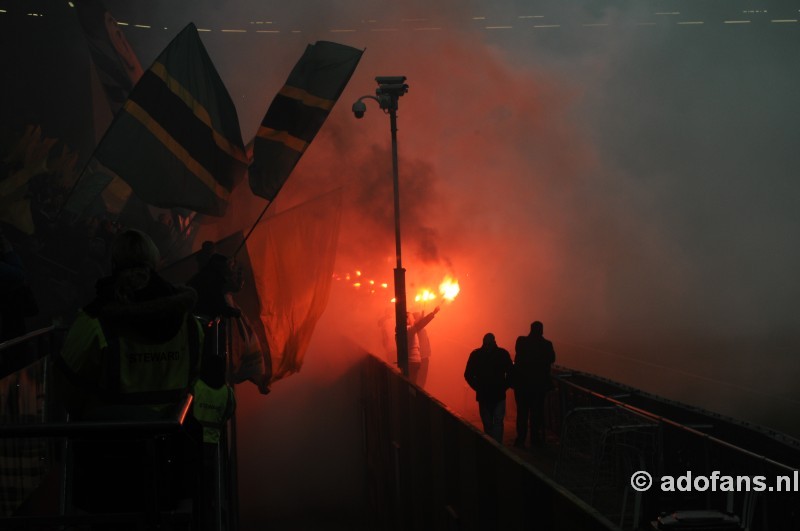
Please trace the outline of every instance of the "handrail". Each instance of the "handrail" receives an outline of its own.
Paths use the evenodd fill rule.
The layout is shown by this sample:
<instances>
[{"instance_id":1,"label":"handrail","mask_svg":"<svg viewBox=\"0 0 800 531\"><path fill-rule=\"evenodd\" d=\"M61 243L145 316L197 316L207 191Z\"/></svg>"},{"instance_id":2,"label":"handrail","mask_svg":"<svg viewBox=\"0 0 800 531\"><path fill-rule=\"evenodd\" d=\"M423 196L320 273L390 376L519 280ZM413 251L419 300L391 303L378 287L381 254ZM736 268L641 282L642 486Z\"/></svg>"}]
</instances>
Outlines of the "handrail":
<instances>
[{"instance_id":1,"label":"handrail","mask_svg":"<svg viewBox=\"0 0 800 531\"><path fill-rule=\"evenodd\" d=\"M6 525L5 529L13 529L26 530L53 526L99 524L138 523L144 529L147 522L147 515L140 512L117 512L115 513L93 513L50 515L32 515L0 517L0 521ZM180 516L167 514L177 520Z\"/></svg>"},{"instance_id":2,"label":"handrail","mask_svg":"<svg viewBox=\"0 0 800 531\"><path fill-rule=\"evenodd\" d=\"M75 436L94 438L100 438L111 435L126 434L134 432L138 435L148 435L168 433L179 430L184 423L193 400L193 395L188 394L181 404L173 418L141 421L130 420L120 421L94 421L60 422L38 424L34 423L0 426L0 438L52 437Z\"/></svg>"},{"instance_id":3,"label":"handrail","mask_svg":"<svg viewBox=\"0 0 800 531\"><path fill-rule=\"evenodd\" d=\"M149 504L147 509L141 512L75 514L71 505L72 441L83 440L101 441L118 440L134 440L146 442L151 454L156 440L162 436L176 434L184 429L190 416L194 397L188 391L180 402L167 410L164 418L64 421L60 414L57 418L48 416L46 421L35 421L18 424L0 424L0 439L43 439L49 441L51 452L56 439L60 439L61 458L54 462L60 469L58 509L55 514L23 514L16 516L0 517L0 529L26 529L54 525L59 527L84 524L138 522L142 528L155 522L174 522L189 523L196 515L173 509L158 510L154 502ZM42 373L36 372L37 383L50 383L48 357L56 354L63 339L59 332L65 331L55 323L47 327L39 329L0 344L0 353L21 344L32 344L35 349L37 361L47 360ZM219 488L215 494L216 500L208 509L210 516L221 522L221 509L224 505L223 496L230 487L226 485L224 494ZM227 469L227 458L218 449L214 464L218 474L224 474ZM45 396L45 410L54 397L45 390L37 393L37 399ZM228 507L239 508L235 500L228 500ZM193 500L194 511L198 510L200 498ZM109 411L105 418L114 418L113 412ZM119 417L125 417L124 412L120 411Z\"/></svg>"},{"instance_id":4,"label":"handrail","mask_svg":"<svg viewBox=\"0 0 800 531\"><path fill-rule=\"evenodd\" d=\"M558 378L558 381L574 388L582 392L609 402L634 414L643 417L675 427L719 445L723 446L758 460L762 462L785 470L789 472L794 472L795 468L751 451L715 437L701 431L659 415L650 412L615 399L569 381L565 378Z\"/></svg>"},{"instance_id":5,"label":"handrail","mask_svg":"<svg viewBox=\"0 0 800 531\"><path fill-rule=\"evenodd\" d=\"M0 343L0 352L4 350L33 339L39 336L43 336L56 330L56 324L51 324L50 326L32 331L20 336L5 341Z\"/></svg>"}]
</instances>

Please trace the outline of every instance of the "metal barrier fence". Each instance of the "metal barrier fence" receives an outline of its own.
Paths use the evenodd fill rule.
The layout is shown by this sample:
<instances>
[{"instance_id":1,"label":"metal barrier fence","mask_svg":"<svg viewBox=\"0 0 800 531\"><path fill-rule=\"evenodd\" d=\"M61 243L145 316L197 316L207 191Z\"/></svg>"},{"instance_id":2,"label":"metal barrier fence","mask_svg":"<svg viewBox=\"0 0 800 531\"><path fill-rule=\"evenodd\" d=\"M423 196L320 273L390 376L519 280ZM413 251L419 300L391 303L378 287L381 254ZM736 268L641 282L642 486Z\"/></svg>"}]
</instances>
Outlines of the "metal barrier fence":
<instances>
[{"instance_id":1,"label":"metal barrier fence","mask_svg":"<svg viewBox=\"0 0 800 531\"><path fill-rule=\"evenodd\" d=\"M159 441L168 436L179 433L183 429L192 401L189 394L173 418L158 421L78 422L47 422L39 424L0 425L0 441L26 441L28 445L35 445L42 451L35 457L41 461L38 482L31 482L32 489L25 492L23 502L0 519L4 530L47 528L64 525L117 524L135 525L137 529L153 528L168 523L175 529L190 529L193 521L192 510L161 509L160 502L167 493L162 489L158 471L154 463ZM152 465L138 471L149 486L143 497L143 506L124 511L99 510L90 513L76 509L72 504L73 452L73 441L101 441L104 447L119 441L141 443ZM3 451L13 451L3 457L19 457L13 453L18 447L4 444ZM107 462L102 466L113 466Z\"/></svg>"},{"instance_id":2,"label":"metal barrier fence","mask_svg":"<svg viewBox=\"0 0 800 531\"><path fill-rule=\"evenodd\" d=\"M213 484L192 489L189 505L166 506L163 502L171 493L171 485L163 481L164 470L158 464L184 452L171 438L184 438L193 396L188 395L171 416L162 420L69 422L55 400L55 395L47 390L51 387L50 359L61 346L60 330L49 327L0 344L0 353L21 352L34 361L22 369L0 376L0 529L9 531L17 529L59 529L98 524L114 526L122 523L140 529L163 528L218 530L238 528L235 494L229 485L235 481L235 453L228 441L236 429L223 430L220 444L213 449L204 443L202 448L193 443L197 450L195 466L204 468L203 474L210 474ZM140 505L122 510L99 508L89 513L73 506L73 455L75 442L94 444L93 448L105 449L121 443L129 450L134 444L143 457L141 469L124 468L145 482ZM121 454L120 464L131 461ZM113 469L114 464L110 461L101 465Z\"/></svg>"},{"instance_id":3,"label":"metal barrier fence","mask_svg":"<svg viewBox=\"0 0 800 531\"><path fill-rule=\"evenodd\" d=\"M9 430L19 426L42 425L51 415L52 405L46 392L48 373L47 356L59 349L60 341L55 327L50 326L0 344L0 368L0 430ZM24 500L35 490L50 471L58 449L44 439L35 437L0 437L0 517L11 515Z\"/></svg>"},{"instance_id":4,"label":"metal barrier fence","mask_svg":"<svg viewBox=\"0 0 800 531\"><path fill-rule=\"evenodd\" d=\"M660 515L681 511L699 511L711 518L715 514L739 520L739 528L754 531L800 529L800 478L795 466L780 462L713 436L715 419L709 416L703 424L686 425L630 405L612 396L604 395L570 381L568 373L556 379L556 389L548 398L546 413L549 432L558 439L559 453L555 479L623 529L652 529ZM643 492L636 491L631 483L633 472L646 471L652 476L654 486ZM787 446L782 456L791 456L794 449ZM701 529L699 522L696 527L680 527L680 529ZM739 427L745 436L748 428Z\"/></svg>"},{"instance_id":5,"label":"metal barrier fence","mask_svg":"<svg viewBox=\"0 0 800 531\"><path fill-rule=\"evenodd\" d=\"M371 528L386 530L426 530L607 529L638 530L660 528L659 517L663 518L664 529L736 529L754 531L800 529L800 476L794 467L712 436L714 425L682 424L571 382L568 377L556 379L556 388L547 398L546 417L549 445L559 448L552 478L547 476L516 453L492 441L477 428L401 376L394 368L371 356L365 364L363 385L365 449ZM646 470L653 478L651 489L638 492L631 482L633 473ZM685 517L681 526L669 528L670 514Z\"/></svg>"},{"instance_id":6,"label":"metal barrier fence","mask_svg":"<svg viewBox=\"0 0 800 531\"><path fill-rule=\"evenodd\" d=\"M496 443L444 405L412 384L383 361L368 355L365 363L363 384L365 449L370 516L370 529L391 530L504 531L539 529L581 531L609 531L617 528L593 508L507 449Z\"/></svg>"}]
</instances>

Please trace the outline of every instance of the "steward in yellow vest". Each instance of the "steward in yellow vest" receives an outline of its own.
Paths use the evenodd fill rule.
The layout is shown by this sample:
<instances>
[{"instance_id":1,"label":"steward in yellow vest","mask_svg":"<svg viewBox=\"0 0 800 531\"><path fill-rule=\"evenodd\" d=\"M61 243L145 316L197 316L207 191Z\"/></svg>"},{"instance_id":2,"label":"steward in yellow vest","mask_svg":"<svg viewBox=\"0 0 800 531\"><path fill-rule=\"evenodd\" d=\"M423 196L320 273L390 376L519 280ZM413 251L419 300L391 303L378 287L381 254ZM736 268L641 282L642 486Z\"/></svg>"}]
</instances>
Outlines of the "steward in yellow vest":
<instances>
[{"instance_id":1,"label":"steward in yellow vest","mask_svg":"<svg viewBox=\"0 0 800 531\"><path fill-rule=\"evenodd\" d=\"M203 428L203 443L219 444L221 431L227 421L233 414L235 407L235 400L233 389L223 381L220 385L212 386L203 379L199 379L195 382L194 389L193 415Z\"/></svg>"},{"instance_id":2,"label":"steward in yellow vest","mask_svg":"<svg viewBox=\"0 0 800 531\"><path fill-rule=\"evenodd\" d=\"M197 294L190 288L172 285L155 272L160 254L151 239L141 231L127 230L118 235L112 246L112 275L97 281L95 299L81 311L67 334L62 351L55 359L55 388L73 421L122 421L173 418L175 409L192 390L199 373L204 331L192 314ZM73 503L87 511L129 511L144 508L152 491L152 469L158 474L158 502L166 508L173 508L179 499L188 497L194 481L191 477L193 453L199 453L199 446L186 432L155 440L155 453L148 452L144 443L154 439L132 433L109 440L76 440L74 446Z\"/></svg>"},{"instance_id":3,"label":"steward in yellow vest","mask_svg":"<svg viewBox=\"0 0 800 531\"><path fill-rule=\"evenodd\" d=\"M220 442L227 420L232 416L235 408L235 398L233 388L227 384L225 351L219 349L214 338L219 320L209 322L207 329L201 376L194 385L193 416L203 428L203 460L200 472L199 490L200 494L199 512L200 530L215 529L213 522L219 519L227 506L228 493L227 488L227 438Z\"/></svg>"},{"instance_id":4,"label":"steward in yellow vest","mask_svg":"<svg viewBox=\"0 0 800 531\"><path fill-rule=\"evenodd\" d=\"M192 289L172 286L151 270L146 284L130 301L122 302L113 298L115 276L98 281L98 297L80 312L68 333L60 356L55 363L65 378L59 383L65 403L74 420L108 416L111 412L102 412L110 406L120 406L115 411L124 418L129 411L133 417L147 416L146 408L158 415L167 408L178 404L190 391L199 372L200 348L203 333L200 324L189 312L196 298Z\"/></svg>"}]
</instances>

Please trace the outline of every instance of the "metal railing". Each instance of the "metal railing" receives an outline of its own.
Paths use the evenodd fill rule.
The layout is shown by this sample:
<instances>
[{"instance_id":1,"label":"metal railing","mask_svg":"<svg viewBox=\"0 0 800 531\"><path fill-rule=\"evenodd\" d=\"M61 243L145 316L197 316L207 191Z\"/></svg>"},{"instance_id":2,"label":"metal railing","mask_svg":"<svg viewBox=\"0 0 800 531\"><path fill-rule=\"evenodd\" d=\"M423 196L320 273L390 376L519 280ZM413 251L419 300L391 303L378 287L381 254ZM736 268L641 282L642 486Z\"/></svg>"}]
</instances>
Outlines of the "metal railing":
<instances>
[{"instance_id":1,"label":"metal railing","mask_svg":"<svg viewBox=\"0 0 800 531\"><path fill-rule=\"evenodd\" d=\"M610 531L618 528L590 505L562 487L512 451L495 442L480 430L423 390L414 385L383 361L367 355L363 377L364 442L367 470L367 491L369 495L369 529L386 530L508 531L538 529L580 531Z\"/></svg>"},{"instance_id":2,"label":"metal railing","mask_svg":"<svg viewBox=\"0 0 800 531\"><path fill-rule=\"evenodd\" d=\"M158 487L158 469L155 465L149 471L152 488L147 491L147 503L137 511L94 512L88 513L76 509L72 504L73 456L73 446L76 441L142 441L146 455L155 455L157 439L177 434L183 430L192 402L192 396L188 394L171 417L163 420L134 421L62 422L45 422L41 424L0 425L0 440L19 439L44 439L52 462L47 475L58 480L57 504L51 499L39 501L51 510L41 510L42 504L32 510L25 509L13 515L0 518L0 524L4 530L25 529L56 525L136 523L137 527L143 529L167 523L185 525L187 529L191 526L193 516L190 512L164 511L159 508L160 493Z\"/></svg>"},{"instance_id":3,"label":"metal railing","mask_svg":"<svg viewBox=\"0 0 800 531\"><path fill-rule=\"evenodd\" d=\"M800 489L778 492L691 490L661 491L660 479L666 475L677 477L688 472L709 477L715 471L728 476L797 477L794 467L782 460L737 443L732 426L723 427L723 419L693 413L696 421L683 422L625 402L621 385L618 394L608 386L600 392L570 380L571 373L562 373L546 402L548 450L537 456L515 452L489 439L481 430L404 378L394 368L371 356L366 360L363 383L365 449L371 528L391 530L575 529L651 530L660 516L682 511L700 511L706 515L720 514L727 522L738 520L741 529L752 531L800 529ZM645 492L637 492L631 485L631 474L642 469L653 476L654 486ZM552 476L535 466L540 459L554 459ZM735 426L746 434L747 426Z\"/></svg>"},{"instance_id":4,"label":"metal railing","mask_svg":"<svg viewBox=\"0 0 800 531\"><path fill-rule=\"evenodd\" d=\"M659 515L685 510L716 511L738 517L743 530L800 529L800 491L798 487L797 467L730 439L738 433L746 440L761 441L765 448L777 451L783 458L794 456L800 463L800 450L785 443L786 438L772 440L762 433L750 435L750 427L696 409L689 412L696 422L688 424L628 403L623 385L621 396L611 396L571 381L571 372L563 372L556 379L556 390L548 397L546 418L551 435L557 437L560 450L555 478L624 529L647 529ZM696 489L693 484L684 489L661 490L661 480L667 476L692 482L687 473L708 478L716 471L717 475L738 478L765 477L764 490L734 487L727 490L707 488ZM631 474L642 469L653 476L653 486L645 492L636 492L631 485ZM787 478L787 489L777 490L775 483L779 477ZM666 409L672 408L679 416L681 405L664 403ZM715 436L716 430L725 433L726 438Z\"/></svg>"},{"instance_id":5,"label":"metal railing","mask_svg":"<svg viewBox=\"0 0 800 531\"><path fill-rule=\"evenodd\" d=\"M60 349L62 330L51 326L0 344L0 353L17 351L24 346L33 363L0 379L0 459L0 480L13 479L28 473L23 485L11 485L8 489L15 498L10 500L4 491L5 481L0 482L0 499L3 503L0 513L0 529L8 530L63 526L124 523L140 529L158 528L168 523L174 529L191 529L198 528L215 531L236 529L236 501L228 496L234 490L229 488L235 477L231 470L231 452L228 442L231 435L227 429L222 431L221 441L214 451L198 447L200 459L209 459L213 469L210 490L216 498L202 500L197 492L192 492L190 506L165 507L160 501L166 493L159 490L159 468L155 461L158 444L170 437L185 436L193 398L190 393L166 418L153 420L69 421L49 391L51 355ZM116 441L141 443L143 455L149 456L147 469L141 472L147 476L146 502L132 510L107 511L94 509L91 513L73 506L73 456L75 444L100 443L103 447L114 445Z\"/></svg>"}]
</instances>

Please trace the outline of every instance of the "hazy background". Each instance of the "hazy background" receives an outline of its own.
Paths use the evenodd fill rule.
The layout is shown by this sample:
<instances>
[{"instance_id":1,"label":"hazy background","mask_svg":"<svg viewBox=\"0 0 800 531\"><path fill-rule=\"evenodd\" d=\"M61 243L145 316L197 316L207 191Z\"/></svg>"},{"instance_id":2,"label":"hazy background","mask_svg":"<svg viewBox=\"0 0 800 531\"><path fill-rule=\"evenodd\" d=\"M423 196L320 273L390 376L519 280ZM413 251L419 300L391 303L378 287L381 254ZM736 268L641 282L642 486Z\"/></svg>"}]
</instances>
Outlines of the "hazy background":
<instances>
[{"instance_id":1,"label":"hazy background","mask_svg":"<svg viewBox=\"0 0 800 531\"><path fill-rule=\"evenodd\" d=\"M342 277L330 303L342 331L374 352L381 345L377 320L391 308L394 249L388 119L370 101L365 119L355 121L349 107L359 96L374 93L375 75L407 75L410 92L400 100L399 135L403 253L410 299L421 287L435 288L446 273L458 277L463 293L430 324L434 355L430 389L451 400L462 395L463 361L487 330L509 349L533 319L541 319L563 365L592 371L672 398L789 431L797 429L792 410L797 404L800 263L798 197L800 85L798 2L450 2L422 3L295 2L288 4L221 2L107 3L118 20L153 27L125 29L143 64L148 64L184 24L194 21L204 42L236 103L245 140L252 137L266 108L307 43L323 38L367 49L352 81L271 211L277 211L339 185L347 186L347 202L336 270ZM357 271L389 289L345 286L344 275ZM238 225L251 224L261 204L236 209Z\"/></svg>"},{"instance_id":2,"label":"hazy background","mask_svg":"<svg viewBox=\"0 0 800 531\"><path fill-rule=\"evenodd\" d=\"M434 349L428 389L456 410L475 406L462 378L466 357L488 330L509 350L533 320L542 320L562 365L591 372L690 404L799 435L800 375L800 245L800 156L800 60L800 2L647 0L643 1L487 1L388 2L313 1L273 2L215 1L106 1L146 68L186 23L195 22L208 51L236 104L245 141L253 137L264 112L308 42L331 40L366 49L363 58L344 94L271 209L272 214L341 185L346 191L337 273L330 302L300 373L276 385L265 399L243 389L240 404L245 439L280 456L269 467L279 485L291 477L308 482L302 471L274 469L304 459L319 471L315 488L358 499L358 485L338 486L358 462L357 445L331 417L356 428L357 376L351 370L361 348L384 355L379 319L392 312L394 252L389 121L371 101L364 119L355 120L349 106L360 96L374 93L376 75L406 75L410 90L400 101L399 136L403 253L410 302L420 288L435 288L446 274L457 278L463 291L428 327ZM264 203L242 189L232 216L217 225L219 232L251 225ZM332 441L353 448L345 458L330 459L325 450ZM257 466L244 471L243 479L257 481L268 475ZM281 507L280 489L266 486L267 497ZM266 503L254 490L245 501L255 506ZM430 311L435 303L409 304L411 309ZM368 283L353 287L357 270Z\"/></svg>"}]
</instances>

